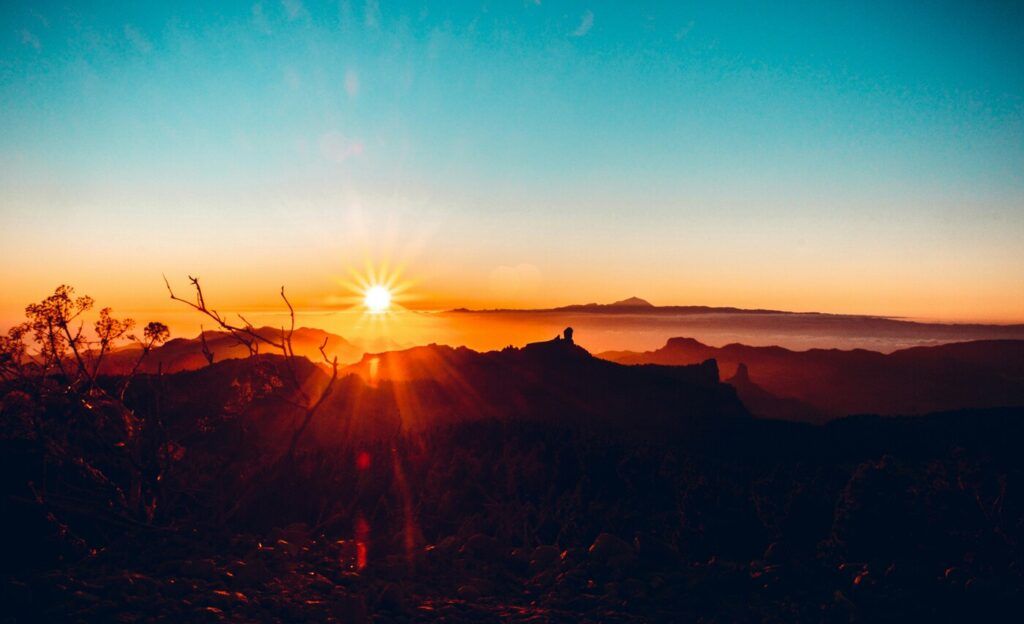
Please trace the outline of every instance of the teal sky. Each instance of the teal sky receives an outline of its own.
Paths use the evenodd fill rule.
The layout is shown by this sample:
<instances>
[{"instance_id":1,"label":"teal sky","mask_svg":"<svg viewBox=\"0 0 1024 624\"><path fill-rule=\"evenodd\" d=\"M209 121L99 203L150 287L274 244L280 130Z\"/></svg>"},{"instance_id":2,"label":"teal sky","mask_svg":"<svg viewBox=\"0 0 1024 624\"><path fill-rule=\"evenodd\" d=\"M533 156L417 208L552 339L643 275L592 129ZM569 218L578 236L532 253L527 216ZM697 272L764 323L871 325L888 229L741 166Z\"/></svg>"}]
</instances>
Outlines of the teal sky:
<instances>
[{"instance_id":1,"label":"teal sky","mask_svg":"<svg viewBox=\"0 0 1024 624\"><path fill-rule=\"evenodd\" d=\"M204 271L236 285L231 294L247 304L282 281L299 284L311 302L347 263L397 254L429 299L444 303L557 304L640 294L660 303L732 304L963 319L1024 320L1024 15L1021 3L788 3L788 8L756 3L436 2L257 2L104 3L100 6L7 2L0 9L0 255L11 288L3 302L5 314L55 283L76 279L96 292L113 275L124 289L157 302L160 272Z\"/></svg>"}]
</instances>

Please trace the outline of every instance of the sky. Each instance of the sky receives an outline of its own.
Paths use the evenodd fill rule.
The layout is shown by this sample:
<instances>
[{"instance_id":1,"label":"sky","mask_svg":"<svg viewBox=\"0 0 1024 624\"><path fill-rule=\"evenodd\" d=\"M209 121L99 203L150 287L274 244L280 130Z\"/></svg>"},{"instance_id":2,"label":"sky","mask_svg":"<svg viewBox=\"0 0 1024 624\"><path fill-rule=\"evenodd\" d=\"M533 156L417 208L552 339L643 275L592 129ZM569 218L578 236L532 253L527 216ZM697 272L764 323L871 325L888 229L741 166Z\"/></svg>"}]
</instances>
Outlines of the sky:
<instances>
[{"instance_id":1,"label":"sky","mask_svg":"<svg viewBox=\"0 0 1024 624\"><path fill-rule=\"evenodd\" d=\"M540 307L641 296L656 304L694 304L888 315L947 321L1024 322L1024 9L1020 3L777 3L467 2L265 0L261 2L89 3L3 2L0 16L0 327L15 323L25 306L64 282L132 315L175 319L182 310L167 299L162 274L184 290L187 274L198 275L223 310L274 310L282 283L303 310L330 310L346 305L354 282L371 270L404 285L403 304L411 308Z\"/></svg>"}]
</instances>

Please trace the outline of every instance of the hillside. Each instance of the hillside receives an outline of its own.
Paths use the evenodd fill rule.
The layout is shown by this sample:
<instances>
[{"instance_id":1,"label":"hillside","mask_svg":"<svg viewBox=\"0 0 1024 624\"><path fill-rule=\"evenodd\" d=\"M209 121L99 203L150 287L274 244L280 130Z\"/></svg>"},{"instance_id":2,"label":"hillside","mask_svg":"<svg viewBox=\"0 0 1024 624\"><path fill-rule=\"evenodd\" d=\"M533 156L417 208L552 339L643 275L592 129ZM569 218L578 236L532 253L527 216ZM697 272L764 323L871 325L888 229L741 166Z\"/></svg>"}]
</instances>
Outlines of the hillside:
<instances>
[{"instance_id":1,"label":"hillside","mask_svg":"<svg viewBox=\"0 0 1024 624\"><path fill-rule=\"evenodd\" d=\"M796 399L833 416L858 413L897 414L914 414L957 409L1024 405L1024 341L1012 340L975 341L928 347L917 347L886 354L865 350L816 349L795 351L779 347L756 347L739 344L711 347L690 338L672 338L661 349L645 352L607 352L599 356L624 364L688 365L710 359L718 361L724 377L729 377L742 365L746 365L749 380L777 397Z\"/></svg>"},{"instance_id":2,"label":"hillside","mask_svg":"<svg viewBox=\"0 0 1024 624\"><path fill-rule=\"evenodd\" d=\"M17 391L5 397L0 453L7 527L16 536L3 563L8 612L31 621L380 621L729 621L887 621L894 613L909 621L955 621L1019 606L1022 468L1019 447L1024 410L977 410L908 418L851 417L818 426L747 418L732 389L718 382L717 366L621 365L597 359L564 339L488 353L434 346L368 356L347 371L315 420L312 435L295 456L276 462L301 417L280 356L224 360L198 370L138 377L128 397L149 450L139 455L152 503L140 516L124 516L121 489L92 478L100 468L120 483L131 458L102 419L82 418L82 403L50 404L37 429L21 427L32 407ZM301 387L313 391L328 379L322 367L302 359L295 370Z\"/></svg>"}]
</instances>

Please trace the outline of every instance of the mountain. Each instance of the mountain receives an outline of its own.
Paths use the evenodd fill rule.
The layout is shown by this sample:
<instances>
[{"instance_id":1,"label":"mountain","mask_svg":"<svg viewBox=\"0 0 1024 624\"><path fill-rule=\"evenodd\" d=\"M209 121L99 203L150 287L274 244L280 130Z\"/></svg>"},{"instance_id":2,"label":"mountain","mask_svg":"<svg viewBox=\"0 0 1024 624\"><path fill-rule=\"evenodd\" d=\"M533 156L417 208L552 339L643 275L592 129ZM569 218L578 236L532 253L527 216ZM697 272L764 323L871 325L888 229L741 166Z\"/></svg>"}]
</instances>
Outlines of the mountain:
<instances>
[{"instance_id":1,"label":"mountain","mask_svg":"<svg viewBox=\"0 0 1024 624\"><path fill-rule=\"evenodd\" d=\"M623 300L614 302L609 306L616 307L630 307L653 308L653 304L643 299L634 296Z\"/></svg>"},{"instance_id":2,"label":"mountain","mask_svg":"<svg viewBox=\"0 0 1024 624\"><path fill-rule=\"evenodd\" d=\"M439 345L430 345L399 351L370 354L340 372L336 388L324 404L311 431L325 445L349 439L388 438L400 433L420 432L471 421L546 422L562 426L581 425L632 436L648 437L699 431L718 421L750 417L731 387L720 382L714 361L683 367L629 367L597 358L570 341L558 340L485 353ZM249 396L252 387L281 388L264 379L285 379L280 357L267 355L260 358L268 369L255 381L244 360L227 360L205 368L164 377L168 396L179 397L178 418L192 418L191 414L223 411L239 391ZM296 397L281 395L275 390L249 407L248 413L270 439L293 426L302 413L289 403ZM301 361L300 383L314 395L328 380L325 368Z\"/></svg>"},{"instance_id":3,"label":"mountain","mask_svg":"<svg viewBox=\"0 0 1024 624\"><path fill-rule=\"evenodd\" d=\"M155 372L159 369L167 373L200 368L208 364L203 352L203 338L215 362L231 359L245 358L249 356L249 350L225 331L206 331L194 338L175 338L152 350L143 361L140 372ZM296 355L304 356L315 362L322 361L322 356L319 350L326 340L325 352L331 357L337 356L341 364L357 361L363 351L342 337L319 329L302 327L294 330L292 342ZM123 374L133 367L141 352L141 346L131 345L114 351L106 356L103 367L104 372L110 374ZM280 339L281 332L280 328L262 327L255 330L257 334L276 341ZM261 345L261 353L280 353L276 349Z\"/></svg>"},{"instance_id":4,"label":"mountain","mask_svg":"<svg viewBox=\"0 0 1024 624\"><path fill-rule=\"evenodd\" d=\"M717 365L707 362L670 371L622 366L595 357L570 341L558 339L483 353L468 349L434 345L378 354L366 354L360 362L345 369L344 374L357 376L369 389L386 389L387 395L396 397L396 408L405 425L414 427L423 422L453 422L468 418L531 419L597 423L636 431L673 429L680 423L692 423L711 418L747 416L731 388L719 382Z\"/></svg>"},{"instance_id":5,"label":"mountain","mask_svg":"<svg viewBox=\"0 0 1024 624\"><path fill-rule=\"evenodd\" d=\"M557 312L594 312L612 314L635 313L633 312L647 313L656 311L660 308L641 298L634 296L607 304L592 303L584 304L576 304L554 308L550 311Z\"/></svg>"},{"instance_id":6,"label":"mountain","mask_svg":"<svg viewBox=\"0 0 1024 624\"><path fill-rule=\"evenodd\" d=\"M696 305L688 305L656 306L644 299L635 296L615 302L604 304L594 302L583 304L572 304L550 308L540 308L526 309L514 308L480 309L457 308L447 311L453 313L519 313L523 314L583 311L617 313L641 310L647 313L665 315L721 313L730 314L770 314L817 315L822 313L805 313L763 309L747 309L732 307L719 307Z\"/></svg>"},{"instance_id":7,"label":"mountain","mask_svg":"<svg viewBox=\"0 0 1024 624\"><path fill-rule=\"evenodd\" d=\"M625 364L687 365L714 358L727 376L744 365L749 372L740 376L738 391L752 383L776 397L796 399L833 417L852 413L901 414L919 414L936 411L1024 405L1024 340L987 340L905 349L886 354L865 350L816 349L795 351L779 347L757 347L738 344L712 347L690 338L672 338L660 349L641 353L624 351L602 353L600 357Z\"/></svg>"}]
</instances>

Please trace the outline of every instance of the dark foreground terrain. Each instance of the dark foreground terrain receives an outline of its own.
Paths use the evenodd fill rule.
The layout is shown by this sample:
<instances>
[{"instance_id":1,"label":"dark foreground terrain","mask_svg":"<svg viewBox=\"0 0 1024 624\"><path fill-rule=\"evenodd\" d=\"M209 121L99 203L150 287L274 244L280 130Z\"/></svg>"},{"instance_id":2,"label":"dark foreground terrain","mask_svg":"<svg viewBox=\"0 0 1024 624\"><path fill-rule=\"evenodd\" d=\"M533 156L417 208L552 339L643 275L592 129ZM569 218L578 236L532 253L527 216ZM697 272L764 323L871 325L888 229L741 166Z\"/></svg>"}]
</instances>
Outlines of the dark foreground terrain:
<instances>
[{"instance_id":1,"label":"dark foreground terrain","mask_svg":"<svg viewBox=\"0 0 1024 624\"><path fill-rule=\"evenodd\" d=\"M454 385L492 395L503 387L515 408L483 418L446 419L439 425L328 435L354 415L353 392L364 398L362 411L387 421L387 410L409 409L410 392L427 398L412 403L446 413L473 407L451 402L444 385L426 385L418 376L366 386L356 375L340 380L335 394L316 415L309 441L290 453L289 385L274 358L218 363L199 371L139 379L124 399L138 417L130 434L112 406L77 395L6 389L2 405L4 530L2 621L171 622L667 621L744 622L1015 621L1024 608L1024 455L1024 409L968 410L908 418L850 417L819 426L753 419L743 413L729 387L706 380L706 367L682 375L655 368L624 367L543 345L479 358L470 352L445 355ZM651 396L678 412L679 418L644 416ZM308 385L325 373L307 365L298 383ZM388 370L412 370L410 362L388 361ZM585 382L593 374L603 395ZM555 386L543 394L541 378Z\"/></svg>"}]
</instances>

